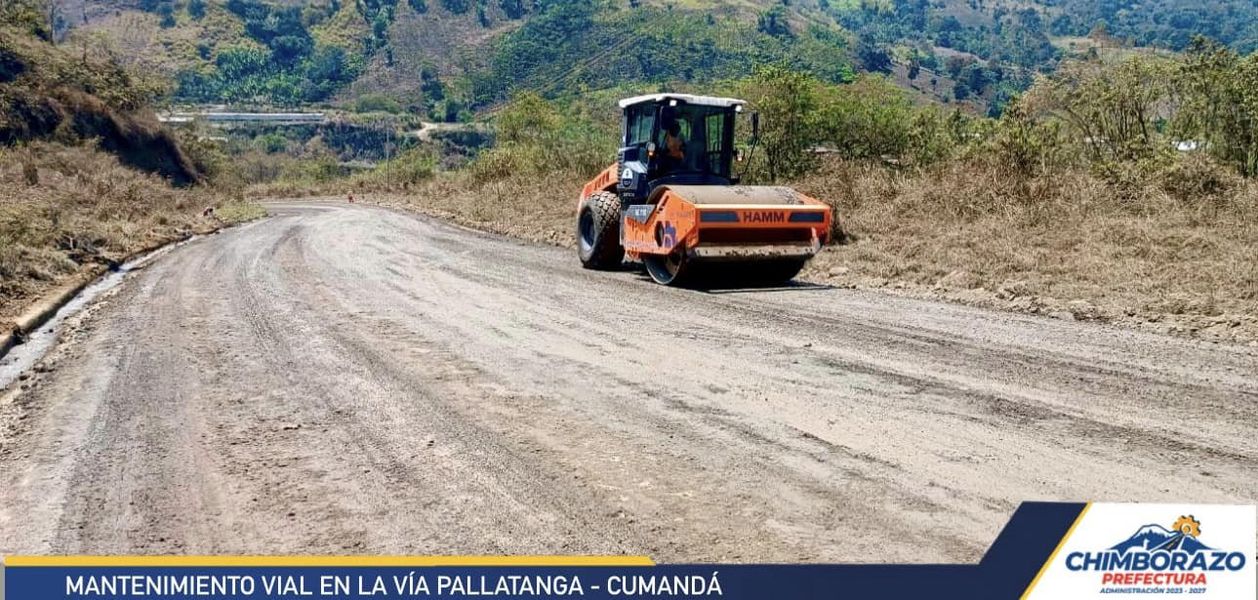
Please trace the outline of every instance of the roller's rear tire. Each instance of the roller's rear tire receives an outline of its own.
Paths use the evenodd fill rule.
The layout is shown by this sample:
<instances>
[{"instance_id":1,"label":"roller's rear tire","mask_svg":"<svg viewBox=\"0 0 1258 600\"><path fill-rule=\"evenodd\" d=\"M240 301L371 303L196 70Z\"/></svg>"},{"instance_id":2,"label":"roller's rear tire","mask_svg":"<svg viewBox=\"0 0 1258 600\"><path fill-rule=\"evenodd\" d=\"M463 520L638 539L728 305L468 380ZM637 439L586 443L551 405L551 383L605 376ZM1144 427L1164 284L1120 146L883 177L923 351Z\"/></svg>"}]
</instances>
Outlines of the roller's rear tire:
<instances>
[{"instance_id":1,"label":"roller's rear tire","mask_svg":"<svg viewBox=\"0 0 1258 600\"><path fill-rule=\"evenodd\" d=\"M618 268L624 261L624 250L619 241L620 213L620 202L616 195L610 192L602 192L591 195L583 202L578 212L577 227L578 254L583 266L589 269L607 270Z\"/></svg>"},{"instance_id":2,"label":"roller's rear tire","mask_svg":"<svg viewBox=\"0 0 1258 600\"><path fill-rule=\"evenodd\" d=\"M681 286L687 284L690 279L689 274L691 270L687 257L679 250L666 256L654 255L643 255L642 260L649 276L658 284L670 286Z\"/></svg>"}]
</instances>

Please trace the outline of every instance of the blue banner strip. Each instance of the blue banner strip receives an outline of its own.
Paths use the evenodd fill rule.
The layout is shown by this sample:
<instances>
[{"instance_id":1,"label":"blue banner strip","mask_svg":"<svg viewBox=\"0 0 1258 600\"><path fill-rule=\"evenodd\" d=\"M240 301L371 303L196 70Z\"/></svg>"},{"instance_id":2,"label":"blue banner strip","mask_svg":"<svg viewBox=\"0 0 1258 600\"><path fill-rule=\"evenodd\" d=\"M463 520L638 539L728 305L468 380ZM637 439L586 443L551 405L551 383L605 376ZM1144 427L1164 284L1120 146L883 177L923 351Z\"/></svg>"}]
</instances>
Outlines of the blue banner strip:
<instances>
[{"instance_id":1,"label":"blue banner strip","mask_svg":"<svg viewBox=\"0 0 1258 600\"><path fill-rule=\"evenodd\" d=\"M540 566L536 559L527 566L502 566L500 559L491 566L364 566L362 558L346 559L351 566L336 566L321 560L317 566L267 566L267 558L241 558L238 566L229 559L215 559L216 566L156 566L161 558L145 558L143 566L119 566L119 558L109 561L114 566L91 566L87 557L66 557L60 566L55 558L22 561L18 556L8 568L3 586L10 600L45 600L98 598L328 599L391 598L692 598L779 599L850 598L1015 599L1021 597L1087 505L1083 504L1027 503L1021 506L978 565L768 565ZM396 557L383 563L398 565Z\"/></svg>"}]
</instances>

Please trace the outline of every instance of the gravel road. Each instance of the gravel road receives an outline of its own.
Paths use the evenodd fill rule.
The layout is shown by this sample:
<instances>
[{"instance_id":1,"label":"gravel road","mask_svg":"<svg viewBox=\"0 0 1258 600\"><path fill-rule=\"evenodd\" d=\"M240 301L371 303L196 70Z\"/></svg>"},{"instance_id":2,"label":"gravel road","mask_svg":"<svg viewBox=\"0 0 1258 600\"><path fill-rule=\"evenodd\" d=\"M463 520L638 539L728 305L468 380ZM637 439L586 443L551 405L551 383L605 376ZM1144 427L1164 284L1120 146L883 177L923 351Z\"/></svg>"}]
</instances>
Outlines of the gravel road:
<instances>
[{"instance_id":1,"label":"gravel road","mask_svg":"<svg viewBox=\"0 0 1258 600\"><path fill-rule=\"evenodd\" d=\"M668 561L936 562L976 560L1021 500L1252 502L1258 497L1258 350L821 286L708 293L658 287L634 272L599 273L580 270L573 252L476 233L416 215L345 204L288 203L271 206L273 217L184 245L143 268L67 324L62 340L27 379L0 399L0 553L370 553L375 554L630 553Z\"/></svg>"}]
</instances>

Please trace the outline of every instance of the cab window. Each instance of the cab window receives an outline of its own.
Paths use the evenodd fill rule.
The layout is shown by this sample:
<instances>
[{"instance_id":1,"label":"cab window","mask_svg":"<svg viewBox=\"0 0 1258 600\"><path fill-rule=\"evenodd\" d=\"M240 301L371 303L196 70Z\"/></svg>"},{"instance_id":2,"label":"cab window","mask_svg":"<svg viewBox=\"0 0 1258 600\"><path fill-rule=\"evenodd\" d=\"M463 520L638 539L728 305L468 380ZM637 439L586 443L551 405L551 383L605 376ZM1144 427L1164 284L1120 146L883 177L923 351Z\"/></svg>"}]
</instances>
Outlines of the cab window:
<instances>
[{"instance_id":1,"label":"cab window","mask_svg":"<svg viewBox=\"0 0 1258 600\"><path fill-rule=\"evenodd\" d=\"M704 120L706 138L705 169L711 173L728 176L728 160L726 156L726 131L729 119L725 113L714 112L707 115Z\"/></svg>"},{"instance_id":2,"label":"cab window","mask_svg":"<svg viewBox=\"0 0 1258 600\"><path fill-rule=\"evenodd\" d=\"M644 145L651 141L651 134L654 128L655 114L654 105L645 105L630 108L626 134L626 146L635 146Z\"/></svg>"}]
</instances>

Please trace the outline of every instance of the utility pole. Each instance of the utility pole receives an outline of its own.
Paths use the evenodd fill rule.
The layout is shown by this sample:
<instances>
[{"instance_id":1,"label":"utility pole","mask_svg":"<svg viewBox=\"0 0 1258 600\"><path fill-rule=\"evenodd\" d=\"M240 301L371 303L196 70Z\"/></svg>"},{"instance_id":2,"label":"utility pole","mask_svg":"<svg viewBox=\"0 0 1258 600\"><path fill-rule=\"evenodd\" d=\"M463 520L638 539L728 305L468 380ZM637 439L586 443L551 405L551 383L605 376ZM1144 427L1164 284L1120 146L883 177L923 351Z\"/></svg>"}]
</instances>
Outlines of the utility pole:
<instances>
[{"instance_id":1,"label":"utility pole","mask_svg":"<svg viewBox=\"0 0 1258 600\"><path fill-rule=\"evenodd\" d=\"M59 3L55 0L48 3L48 8L47 25L49 33L49 41L53 46L57 45L57 17L59 10Z\"/></svg>"},{"instance_id":2,"label":"utility pole","mask_svg":"<svg viewBox=\"0 0 1258 600\"><path fill-rule=\"evenodd\" d=\"M386 181L386 187L392 191L392 169L391 159L393 147L392 134L393 132L391 126L386 125L386 136L385 151L386 155L385 159Z\"/></svg>"}]
</instances>

